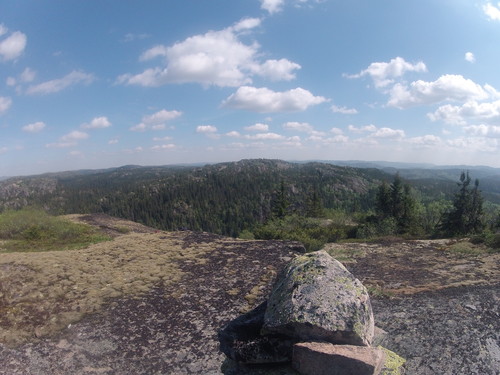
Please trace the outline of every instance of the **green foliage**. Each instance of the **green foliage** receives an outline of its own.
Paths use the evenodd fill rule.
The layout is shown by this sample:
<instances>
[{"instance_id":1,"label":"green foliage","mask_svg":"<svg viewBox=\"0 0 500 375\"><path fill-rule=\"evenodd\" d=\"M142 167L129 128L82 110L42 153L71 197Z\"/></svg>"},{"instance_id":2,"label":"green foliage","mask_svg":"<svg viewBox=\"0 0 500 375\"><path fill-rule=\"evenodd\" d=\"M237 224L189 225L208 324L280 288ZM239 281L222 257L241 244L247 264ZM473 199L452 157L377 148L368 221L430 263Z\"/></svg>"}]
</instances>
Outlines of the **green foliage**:
<instances>
[{"instance_id":1,"label":"green foliage","mask_svg":"<svg viewBox=\"0 0 500 375\"><path fill-rule=\"evenodd\" d=\"M50 216L42 210L26 208L19 211L6 211L0 215L0 238L3 242L1 245L0 252L8 252L19 251L23 252L40 251L58 250L78 248L87 246L93 243L109 240L109 237L103 235L97 232L91 227L87 225L74 223L59 217Z\"/></svg>"},{"instance_id":2,"label":"green foliage","mask_svg":"<svg viewBox=\"0 0 500 375\"><path fill-rule=\"evenodd\" d=\"M403 182L399 174L396 174L391 185L384 181L379 187L376 194L376 203L375 201L376 217L365 228L361 228L360 233L367 232L366 235L372 236L372 230L380 235L399 234L417 234L423 232L418 217L418 213L420 206L415 197L414 192L410 185ZM391 224L385 230L382 223Z\"/></svg>"},{"instance_id":3,"label":"green foliage","mask_svg":"<svg viewBox=\"0 0 500 375\"><path fill-rule=\"evenodd\" d=\"M458 184L459 190L455 195L452 209L444 213L440 227L440 229L445 235L452 236L460 236L480 233L484 230L484 225L482 221L483 209L483 200L479 188L479 181L476 179L473 187L470 186L472 180L468 172L462 172L460 176L460 181Z\"/></svg>"},{"instance_id":4,"label":"green foliage","mask_svg":"<svg viewBox=\"0 0 500 375\"><path fill-rule=\"evenodd\" d=\"M254 235L256 239L274 239L298 241L303 243L307 251L313 251L321 249L327 243L334 242L347 237L349 232L352 228L345 225L338 225L332 221L313 218L308 218L295 215L291 215L283 218L271 220L265 224L258 227L254 230Z\"/></svg>"}]
</instances>

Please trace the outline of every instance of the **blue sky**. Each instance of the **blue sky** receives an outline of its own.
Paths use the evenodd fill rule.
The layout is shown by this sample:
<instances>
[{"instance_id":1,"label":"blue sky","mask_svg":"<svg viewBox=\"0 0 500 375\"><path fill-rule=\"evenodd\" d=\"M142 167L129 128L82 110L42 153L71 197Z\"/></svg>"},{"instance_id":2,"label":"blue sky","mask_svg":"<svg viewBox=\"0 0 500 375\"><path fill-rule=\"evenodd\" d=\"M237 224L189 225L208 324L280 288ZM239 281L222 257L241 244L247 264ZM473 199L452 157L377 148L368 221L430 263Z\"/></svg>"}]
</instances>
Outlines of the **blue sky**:
<instances>
[{"instance_id":1,"label":"blue sky","mask_svg":"<svg viewBox=\"0 0 500 375\"><path fill-rule=\"evenodd\" d=\"M500 3L483 0L349 0L150 0L141 2L128 0L0 1L0 176L20 175L86 168L105 168L131 164L148 165L232 161L247 158L278 158L288 160L376 160L500 166Z\"/></svg>"}]
</instances>

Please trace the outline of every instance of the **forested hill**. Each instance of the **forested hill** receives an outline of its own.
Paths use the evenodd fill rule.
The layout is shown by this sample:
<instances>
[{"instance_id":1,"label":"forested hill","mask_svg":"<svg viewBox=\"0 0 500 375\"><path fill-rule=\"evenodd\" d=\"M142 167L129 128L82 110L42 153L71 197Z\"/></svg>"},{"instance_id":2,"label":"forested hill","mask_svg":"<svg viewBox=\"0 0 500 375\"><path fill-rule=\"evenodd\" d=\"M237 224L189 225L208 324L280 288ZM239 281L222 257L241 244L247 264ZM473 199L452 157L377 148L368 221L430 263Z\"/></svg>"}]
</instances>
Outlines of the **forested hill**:
<instances>
[{"instance_id":1,"label":"forested hill","mask_svg":"<svg viewBox=\"0 0 500 375\"><path fill-rule=\"evenodd\" d=\"M56 214L77 213L103 213L136 221L157 228L171 230L183 228L194 230L201 230L236 236L241 230L250 228L269 219L280 200L286 199L287 212L303 214L319 201L324 208L342 209L351 212L367 209L372 205L376 187L384 180L392 179L391 175L377 169L344 167L323 163L310 163L302 164L273 160L258 159L202 166L150 167L126 166L114 169L77 171L16 178L0 181L0 209L40 206Z\"/></svg>"}]
</instances>

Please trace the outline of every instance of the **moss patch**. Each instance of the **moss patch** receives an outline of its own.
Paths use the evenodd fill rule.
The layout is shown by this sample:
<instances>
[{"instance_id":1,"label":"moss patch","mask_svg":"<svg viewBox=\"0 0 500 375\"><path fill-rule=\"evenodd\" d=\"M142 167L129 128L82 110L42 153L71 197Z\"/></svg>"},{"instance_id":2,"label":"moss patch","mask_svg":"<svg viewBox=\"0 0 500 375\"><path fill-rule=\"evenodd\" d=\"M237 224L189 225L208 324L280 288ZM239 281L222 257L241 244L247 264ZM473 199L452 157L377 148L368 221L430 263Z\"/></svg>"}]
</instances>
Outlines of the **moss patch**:
<instances>
[{"instance_id":1,"label":"moss patch","mask_svg":"<svg viewBox=\"0 0 500 375\"><path fill-rule=\"evenodd\" d=\"M401 375L403 366L406 362L406 360L395 353L381 346L378 346L379 349L383 350L385 357L384 366L381 372L381 375Z\"/></svg>"}]
</instances>

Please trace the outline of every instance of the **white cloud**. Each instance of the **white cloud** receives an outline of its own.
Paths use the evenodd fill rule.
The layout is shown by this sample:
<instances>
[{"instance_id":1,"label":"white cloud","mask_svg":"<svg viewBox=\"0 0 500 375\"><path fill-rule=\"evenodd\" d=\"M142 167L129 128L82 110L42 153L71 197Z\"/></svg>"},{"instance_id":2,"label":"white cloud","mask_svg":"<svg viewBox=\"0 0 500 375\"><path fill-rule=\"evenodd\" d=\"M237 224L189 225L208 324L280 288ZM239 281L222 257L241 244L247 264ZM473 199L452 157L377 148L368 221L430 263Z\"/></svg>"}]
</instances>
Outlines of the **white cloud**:
<instances>
[{"instance_id":1,"label":"white cloud","mask_svg":"<svg viewBox=\"0 0 500 375\"><path fill-rule=\"evenodd\" d=\"M21 73L20 77L20 81L26 83L31 82L35 79L36 73L36 72L29 68L25 68L23 72Z\"/></svg>"},{"instance_id":2,"label":"white cloud","mask_svg":"<svg viewBox=\"0 0 500 375\"><path fill-rule=\"evenodd\" d=\"M256 65L253 69L254 72L259 75L272 81L282 81L280 80L288 81L292 80L296 78L294 71L299 69L302 67L298 64L290 61L286 59L282 59L278 60L268 60L264 63L260 65Z\"/></svg>"},{"instance_id":3,"label":"white cloud","mask_svg":"<svg viewBox=\"0 0 500 375\"><path fill-rule=\"evenodd\" d=\"M169 141L173 138L172 137L166 136L164 137L154 137L153 140L154 141L156 142Z\"/></svg>"},{"instance_id":4,"label":"white cloud","mask_svg":"<svg viewBox=\"0 0 500 375\"><path fill-rule=\"evenodd\" d=\"M11 107L12 103L12 102L11 98L7 97L1 97L0 95L0 114L4 113L5 112Z\"/></svg>"},{"instance_id":5,"label":"white cloud","mask_svg":"<svg viewBox=\"0 0 500 375\"><path fill-rule=\"evenodd\" d=\"M117 139L111 139L108 141L108 145L109 143L110 145L119 143L119 140Z\"/></svg>"},{"instance_id":6,"label":"white cloud","mask_svg":"<svg viewBox=\"0 0 500 375\"><path fill-rule=\"evenodd\" d=\"M0 37L7 33L8 32L8 28L6 27L2 24L0 24Z\"/></svg>"},{"instance_id":7,"label":"white cloud","mask_svg":"<svg viewBox=\"0 0 500 375\"><path fill-rule=\"evenodd\" d=\"M156 151L161 150L169 150L173 149L177 147L175 144L169 143L171 144L156 145L152 147L151 148L151 149Z\"/></svg>"},{"instance_id":8,"label":"white cloud","mask_svg":"<svg viewBox=\"0 0 500 375\"><path fill-rule=\"evenodd\" d=\"M215 126L209 125L199 125L201 126L197 126L196 131L198 133L207 133L212 134L217 132L217 128Z\"/></svg>"},{"instance_id":9,"label":"white cloud","mask_svg":"<svg viewBox=\"0 0 500 375\"><path fill-rule=\"evenodd\" d=\"M103 116L99 117L97 117L93 119L90 123L85 123L80 126L84 129L95 129L106 128L112 126L111 122L109 121L107 117Z\"/></svg>"},{"instance_id":10,"label":"white cloud","mask_svg":"<svg viewBox=\"0 0 500 375\"><path fill-rule=\"evenodd\" d=\"M60 140L63 142L67 142L83 140L84 140L90 137L89 136L87 133L76 130L75 130L61 137Z\"/></svg>"},{"instance_id":11,"label":"white cloud","mask_svg":"<svg viewBox=\"0 0 500 375\"><path fill-rule=\"evenodd\" d=\"M236 138L240 138L241 136L241 134L237 131L231 131L225 134L225 135L229 137Z\"/></svg>"},{"instance_id":12,"label":"white cloud","mask_svg":"<svg viewBox=\"0 0 500 375\"><path fill-rule=\"evenodd\" d=\"M147 128L146 124L142 123L140 123L138 124L133 126L128 129L131 131L140 132L144 132Z\"/></svg>"},{"instance_id":13,"label":"white cloud","mask_svg":"<svg viewBox=\"0 0 500 375\"><path fill-rule=\"evenodd\" d=\"M397 139L401 139L405 137L405 133L403 130L387 128L388 127L384 127L379 129L378 129L374 132L370 136L376 138Z\"/></svg>"},{"instance_id":14,"label":"white cloud","mask_svg":"<svg viewBox=\"0 0 500 375\"><path fill-rule=\"evenodd\" d=\"M387 105L402 109L416 105L427 104L433 104L445 101L464 101L474 99L486 99L489 95L480 85L460 75L443 75L435 81L429 82L420 80L413 82L408 86L401 84L396 84L390 91L390 98Z\"/></svg>"},{"instance_id":15,"label":"white cloud","mask_svg":"<svg viewBox=\"0 0 500 375\"><path fill-rule=\"evenodd\" d=\"M79 84L83 84L87 85L94 81L95 77L91 74L85 73L81 71L74 71L61 78L52 80L36 85L31 86L27 89L27 93L32 95L37 94L41 94L39 95L54 93L61 91L73 85Z\"/></svg>"},{"instance_id":16,"label":"white cloud","mask_svg":"<svg viewBox=\"0 0 500 375\"><path fill-rule=\"evenodd\" d=\"M497 7L489 2L487 4L483 6L483 10L486 15L492 20L500 21L500 2Z\"/></svg>"},{"instance_id":17,"label":"white cloud","mask_svg":"<svg viewBox=\"0 0 500 375\"><path fill-rule=\"evenodd\" d=\"M265 133L260 133L253 135L245 135L246 140L247 139L254 140L280 140L285 139L285 137L281 135L275 133L269 132Z\"/></svg>"},{"instance_id":18,"label":"white cloud","mask_svg":"<svg viewBox=\"0 0 500 375\"><path fill-rule=\"evenodd\" d=\"M307 90L300 88L293 89L288 91L280 92L275 92L267 88L258 88L247 86L242 86L233 94L228 97L223 103L224 106L240 109L263 113L270 112L288 112L303 111L311 106L323 103L328 100L320 96L315 96Z\"/></svg>"},{"instance_id":19,"label":"white cloud","mask_svg":"<svg viewBox=\"0 0 500 375\"><path fill-rule=\"evenodd\" d=\"M270 127L266 124L258 123L255 124L251 126L248 126L244 128L247 131L264 132L268 132L269 128Z\"/></svg>"},{"instance_id":20,"label":"white cloud","mask_svg":"<svg viewBox=\"0 0 500 375\"><path fill-rule=\"evenodd\" d=\"M22 54L25 49L27 42L27 38L25 34L19 31L15 31L8 36L2 40L0 40L0 58L5 61L13 60L17 58ZM0 36L5 35L8 30L2 24Z\"/></svg>"},{"instance_id":21,"label":"white cloud","mask_svg":"<svg viewBox=\"0 0 500 375\"><path fill-rule=\"evenodd\" d=\"M332 105L331 108L331 109L334 113L349 114L356 114L359 112L354 108L340 107L336 105Z\"/></svg>"},{"instance_id":22,"label":"white cloud","mask_svg":"<svg viewBox=\"0 0 500 375\"><path fill-rule=\"evenodd\" d=\"M377 131L377 127L374 125L372 124L361 127L357 127L353 125L348 125L348 130L354 133L372 133L376 131Z\"/></svg>"},{"instance_id":23,"label":"white cloud","mask_svg":"<svg viewBox=\"0 0 500 375\"><path fill-rule=\"evenodd\" d=\"M288 122L283 124L283 128L288 130L292 130L302 132L310 133L314 131L314 128L308 123L290 122Z\"/></svg>"},{"instance_id":24,"label":"white cloud","mask_svg":"<svg viewBox=\"0 0 500 375\"><path fill-rule=\"evenodd\" d=\"M0 154L4 154L8 152L8 148L6 147L0 147Z\"/></svg>"},{"instance_id":25,"label":"white cloud","mask_svg":"<svg viewBox=\"0 0 500 375\"><path fill-rule=\"evenodd\" d=\"M341 135L343 134L343 130L339 128L334 127L329 131L332 133L336 135Z\"/></svg>"},{"instance_id":26,"label":"white cloud","mask_svg":"<svg viewBox=\"0 0 500 375\"><path fill-rule=\"evenodd\" d=\"M464 127L465 132L470 135L473 136L477 136L495 138L500 138L500 126L486 125L482 124L480 125L473 125Z\"/></svg>"},{"instance_id":27,"label":"white cloud","mask_svg":"<svg viewBox=\"0 0 500 375\"><path fill-rule=\"evenodd\" d=\"M382 88L394 83L394 79L402 77L407 72L426 72L427 70L426 65L422 62L418 62L414 64L409 63L399 56L387 62L375 62L370 64L368 68L357 74L352 75L344 74L345 77L350 78L358 78L369 75L373 79L374 83L377 88Z\"/></svg>"},{"instance_id":28,"label":"white cloud","mask_svg":"<svg viewBox=\"0 0 500 375\"><path fill-rule=\"evenodd\" d=\"M465 56L465 60L471 63L474 63L476 61L475 58L474 54L471 52L466 52Z\"/></svg>"},{"instance_id":29,"label":"white cloud","mask_svg":"<svg viewBox=\"0 0 500 375\"><path fill-rule=\"evenodd\" d=\"M24 132L33 133L37 133L43 130L46 126L47 125L43 122L36 122L34 123L33 123L23 126L22 129Z\"/></svg>"},{"instance_id":30,"label":"white cloud","mask_svg":"<svg viewBox=\"0 0 500 375\"><path fill-rule=\"evenodd\" d=\"M461 106L454 106L449 104L441 106L433 113L429 113L428 116L432 121L442 121L449 124L460 125L465 125L470 121L474 121L485 122L495 124L500 124L500 100L496 100L498 101L479 103L476 101L469 101Z\"/></svg>"},{"instance_id":31,"label":"white cloud","mask_svg":"<svg viewBox=\"0 0 500 375\"><path fill-rule=\"evenodd\" d=\"M151 115L145 116L143 117L142 121L146 124L155 124L164 123L172 120L181 116L182 112L176 110L168 111L164 109L163 109Z\"/></svg>"},{"instance_id":32,"label":"white cloud","mask_svg":"<svg viewBox=\"0 0 500 375\"><path fill-rule=\"evenodd\" d=\"M165 122L173 120L181 116L182 112L175 110L170 111L163 109L150 115L146 115L142 117L142 121L138 124L129 128L129 130L139 132L143 132L149 129L154 130L164 130L166 127Z\"/></svg>"},{"instance_id":33,"label":"white cloud","mask_svg":"<svg viewBox=\"0 0 500 375\"><path fill-rule=\"evenodd\" d=\"M272 80L290 80L296 77L294 72L301 66L286 59L260 61L259 44L255 42L247 45L241 41L240 36L259 26L262 20L256 18L246 18L227 28L217 31L210 31L206 33L193 36L170 46L157 45L141 54L139 61L148 61L160 57L163 63L159 66L149 68L138 74L125 74L118 77L117 82L122 84L154 87L172 83L198 83L206 86L235 87L252 83L252 75L259 75Z\"/></svg>"},{"instance_id":34,"label":"white cloud","mask_svg":"<svg viewBox=\"0 0 500 375\"><path fill-rule=\"evenodd\" d=\"M271 14L276 13L281 11L285 2L285 0L261 0L261 8L265 10Z\"/></svg>"},{"instance_id":35,"label":"white cloud","mask_svg":"<svg viewBox=\"0 0 500 375\"><path fill-rule=\"evenodd\" d=\"M437 136L433 135L426 135L422 136L410 138L408 140L409 143L420 146L436 146L441 144L442 142L441 138Z\"/></svg>"}]
</instances>

